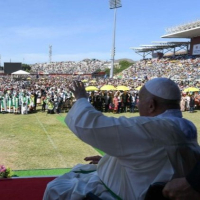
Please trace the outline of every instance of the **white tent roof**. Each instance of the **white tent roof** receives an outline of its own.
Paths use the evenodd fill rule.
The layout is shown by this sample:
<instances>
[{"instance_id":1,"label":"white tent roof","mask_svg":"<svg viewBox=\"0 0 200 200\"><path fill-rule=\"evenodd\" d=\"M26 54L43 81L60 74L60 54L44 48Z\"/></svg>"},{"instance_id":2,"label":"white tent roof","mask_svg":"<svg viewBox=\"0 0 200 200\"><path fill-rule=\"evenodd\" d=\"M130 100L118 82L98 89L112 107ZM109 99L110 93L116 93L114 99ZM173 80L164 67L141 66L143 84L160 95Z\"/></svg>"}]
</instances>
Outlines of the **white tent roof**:
<instances>
[{"instance_id":1,"label":"white tent roof","mask_svg":"<svg viewBox=\"0 0 200 200\"><path fill-rule=\"evenodd\" d=\"M18 71L11 73L14 75L26 75L31 74L27 72L22 70L18 70Z\"/></svg>"}]
</instances>

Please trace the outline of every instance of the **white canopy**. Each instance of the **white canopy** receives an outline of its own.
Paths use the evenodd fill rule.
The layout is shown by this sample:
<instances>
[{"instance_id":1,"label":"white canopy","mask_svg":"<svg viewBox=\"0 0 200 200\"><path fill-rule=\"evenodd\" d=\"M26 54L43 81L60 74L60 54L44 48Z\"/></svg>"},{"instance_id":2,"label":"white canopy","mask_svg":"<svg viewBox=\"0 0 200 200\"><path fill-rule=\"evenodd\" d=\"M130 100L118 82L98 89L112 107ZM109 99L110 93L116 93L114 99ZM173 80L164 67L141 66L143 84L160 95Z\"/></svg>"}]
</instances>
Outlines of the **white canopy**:
<instances>
[{"instance_id":1,"label":"white canopy","mask_svg":"<svg viewBox=\"0 0 200 200\"><path fill-rule=\"evenodd\" d=\"M18 70L18 71L11 73L14 75L26 75L31 74L27 72L22 70Z\"/></svg>"}]
</instances>

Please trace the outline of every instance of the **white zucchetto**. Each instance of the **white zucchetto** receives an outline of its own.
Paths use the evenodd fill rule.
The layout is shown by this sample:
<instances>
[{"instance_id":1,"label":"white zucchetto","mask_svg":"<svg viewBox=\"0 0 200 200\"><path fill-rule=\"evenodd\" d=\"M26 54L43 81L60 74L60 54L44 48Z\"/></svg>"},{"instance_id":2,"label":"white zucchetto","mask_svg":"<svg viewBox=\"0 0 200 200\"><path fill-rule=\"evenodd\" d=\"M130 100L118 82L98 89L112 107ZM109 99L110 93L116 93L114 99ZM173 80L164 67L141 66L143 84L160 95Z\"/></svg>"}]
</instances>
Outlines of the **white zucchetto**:
<instances>
[{"instance_id":1,"label":"white zucchetto","mask_svg":"<svg viewBox=\"0 0 200 200\"><path fill-rule=\"evenodd\" d=\"M173 81L167 78L155 78L145 83L145 88L146 88L148 92L158 97L169 100L180 100L181 98L181 93L179 88L177 84Z\"/></svg>"}]
</instances>

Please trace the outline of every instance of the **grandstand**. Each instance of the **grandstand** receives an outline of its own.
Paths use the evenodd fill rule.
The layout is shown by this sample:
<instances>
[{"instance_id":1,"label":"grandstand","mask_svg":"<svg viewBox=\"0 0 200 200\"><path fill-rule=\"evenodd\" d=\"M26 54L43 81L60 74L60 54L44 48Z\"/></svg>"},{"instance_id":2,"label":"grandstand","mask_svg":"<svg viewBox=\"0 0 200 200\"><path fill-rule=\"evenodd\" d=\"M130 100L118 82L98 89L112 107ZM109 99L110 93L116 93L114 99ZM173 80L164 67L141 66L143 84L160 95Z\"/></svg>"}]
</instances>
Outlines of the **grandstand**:
<instances>
[{"instance_id":1,"label":"grandstand","mask_svg":"<svg viewBox=\"0 0 200 200\"><path fill-rule=\"evenodd\" d=\"M162 36L162 38L192 38L199 37L200 35L200 20L196 20L198 21L193 22L178 26L170 28L167 28L166 30L167 34Z\"/></svg>"},{"instance_id":2,"label":"grandstand","mask_svg":"<svg viewBox=\"0 0 200 200\"><path fill-rule=\"evenodd\" d=\"M103 70L107 68L110 63L106 61L102 61L94 59L85 59L79 62L69 61L60 62L42 63L38 63L31 65L31 74L37 74L35 73L42 74L91 74L97 71L98 70Z\"/></svg>"},{"instance_id":3,"label":"grandstand","mask_svg":"<svg viewBox=\"0 0 200 200\"><path fill-rule=\"evenodd\" d=\"M167 34L160 37L165 38L189 38L190 40L190 48L189 55L199 56L200 54L200 20L197 21L183 25L178 26L166 29L167 33Z\"/></svg>"},{"instance_id":4,"label":"grandstand","mask_svg":"<svg viewBox=\"0 0 200 200\"><path fill-rule=\"evenodd\" d=\"M188 53L189 47L190 42L189 41L185 42L165 42L161 41L163 42L151 42L154 44L150 45L142 45L139 47L132 47L130 48L136 51L134 52L140 55L144 57L142 58L145 59L147 55L152 55L152 57L156 57L160 55L155 56L157 55L154 54L162 53L160 54L164 55L169 52L173 52L174 55L181 50L183 50L187 53Z\"/></svg>"},{"instance_id":5,"label":"grandstand","mask_svg":"<svg viewBox=\"0 0 200 200\"><path fill-rule=\"evenodd\" d=\"M178 52L180 52L180 50L183 50L180 54L183 54L185 51L185 55L194 56L200 56L200 20L194 22L174 27L166 29L166 34L160 37L163 38L181 38L190 39L190 41L184 42L176 42L178 41L170 42L153 42L153 45L142 45L139 47L131 47L135 52L136 53L144 57L142 58L145 59L147 55L152 55L157 52L162 52L164 56L167 53L171 51L172 52L174 56L179 54Z\"/></svg>"}]
</instances>

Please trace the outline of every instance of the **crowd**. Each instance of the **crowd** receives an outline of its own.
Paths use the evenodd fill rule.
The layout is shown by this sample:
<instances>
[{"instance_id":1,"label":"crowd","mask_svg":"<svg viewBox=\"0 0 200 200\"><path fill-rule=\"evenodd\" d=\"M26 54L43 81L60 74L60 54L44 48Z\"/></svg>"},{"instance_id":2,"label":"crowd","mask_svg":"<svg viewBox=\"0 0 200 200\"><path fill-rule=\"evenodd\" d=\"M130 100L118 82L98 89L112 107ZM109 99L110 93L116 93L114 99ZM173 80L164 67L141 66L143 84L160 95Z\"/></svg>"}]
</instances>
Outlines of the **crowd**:
<instances>
[{"instance_id":1,"label":"crowd","mask_svg":"<svg viewBox=\"0 0 200 200\"><path fill-rule=\"evenodd\" d=\"M144 80L145 77L169 77L175 81L186 80L195 80L199 76L200 58L198 57L194 58L188 57L187 58L183 57L178 57L178 59L173 58L151 59L142 60L135 63L125 70L119 75L122 78L128 79L131 78ZM103 70L107 69L110 65L110 63L106 61L102 61L94 59L86 59L79 62L70 61L60 62L42 63L38 63L31 65L31 69L30 73L35 74L39 73L42 74L90 74L98 70Z\"/></svg>"},{"instance_id":2,"label":"crowd","mask_svg":"<svg viewBox=\"0 0 200 200\"><path fill-rule=\"evenodd\" d=\"M179 82L182 81L192 81L192 82L200 76L200 58L196 57L198 58L191 59L193 58L181 59L168 59L170 58L154 59L144 60L137 62L133 65L127 69L122 72L122 78L135 78L144 79L145 76L150 77L169 77L174 80Z\"/></svg>"},{"instance_id":3,"label":"crowd","mask_svg":"<svg viewBox=\"0 0 200 200\"><path fill-rule=\"evenodd\" d=\"M78 62L70 61L60 62L42 63L37 63L33 65L31 65L31 70L30 72L34 74L35 73L54 74L73 74L77 73L82 74L89 74L95 72L96 70L103 69L107 68L108 62L98 60L94 59L85 59L85 60Z\"/></svg>"},{"instance_id":4,"label":"crowd","mask_svg":"<svg viewBox=\"0 0 200 200\"><path fill-rule=\"evenodd\" d=\"M2 76L0 79L0 111L3 113L17 113L26 114L30 112L36 112L38 103L41 105L42 111L46 111L50 113L59 113L66 110L69 110L72 105L76 101L72 94L68 89L73 80L78 78L84 82L85 86L95 86L100 90L96 91L88 91L88 101L98 110L104 112L111 112L115 113L126 112L133 112L137 107L139 87L143 86L146 81L155 77L166 77L175 81L182 92L181 109L183 111L194 111L194 107L200 105L200 100L198 92L184 92L184 89L188 87L193 87L200 88L200 81L198 78L200 71L200 58L190 59L179 59L175 60L163 58L164 59L151 59L139 61L135 63L120 74L121 78L117 78L119 75L112 79L108 78L99 78L93 79L85 75L57 76L51 76L50 73L70 73L81 72L88 74L98 69L103 70L106 65L105 62L93 59L93 60L86 59L78 63L72 62L71 61L67 62L44 64L36 64L32 66L31 71L34 72L42 71L48 74L40 77L32 75L23 79L12 79L12 77L6 76ZM116 87L120 85L127 86L130 91L101 91L100 88L104 85L112 85Z\"/></svg>"},{"instance_id":5,"label":"crowd","mask_svg":"<svg viewBox=\"0 0 200 200\"><path fill-rule=\"evenodd\" d=\"M72 80L78 78L66 77L50 77L39 79L32 79L28 81L22 80L14 81L7 77L2 77L0 80L0 112L5 113L26 114L37 111L38 105L41 105L40 110L44 112L46 111L51 114L63 112L68 111L76 100L73 95L68 89L69 85L71 84ZM117 86L118 85L124 85L128 86L131 90L125 91L116 90L110 91L99 90L95 91L88 91L88 101L98 110L102 112L110 112L117 113L130 112L132 113L137 110L137 104L139 100L137 88L143 85L145 81L140 81L128 79L127 80L109 79L98 78L98 79L92 81L92 83L86 82L84 86L91 85L96 85L99 89L105 84ZM187 111L194 112L195 104L199 106L199 97L198 92L192 93L182 92L181 107L181 111Z\"/></svg>"},{"instance_id":6,"label":"crowd","mask_svg":"<svg viewBox=\"0 0 200 200\"><path fill-rule=\"evenodd\" d=\"M46 111L47 110L50 114L55 112L60 113L61 111L61 106L63 102L67 99L71 99L71 95L67 89L68 84L71 82L67 79L58 80L56 76L56 78L39 79L32 77L32 80L29 81L25 80L14 80L10 77L2 77L0 80L0 108L2 113L12 113L19 114L17 113L26 114L32 112L37 112L37 105L41 105L41 111Z\"/></svg>"},{"instance_id":7,"label":"crowd","mask_svg":"<svg viewBox=\"0 0 200 200\"><path fill-rule=\"evenodd\" d=\"M9 77L2 77L0 80L0 111L3 113L18 113L25 114L37 111L37 105L41 105L41 111L46 111L50 113L59 113L66 110L70 109L73 104L76 100L72 94L68 89L69 85L71 84L72 80L78 78L56 77L50 77L39 79L33 78L29 81L23 80L14 81ZM128 91L88 91L88 101L98 110L105 112L114 112L116 113L129 111L134 112L135 103L137 102L138 91L134 90ZM100 87L107 83L116 85L122 82L119 80L109 80L99 79L90 84L98 84L98 87ZM85 83L86 86L90 83Z\"/></svg>"}]
</instances>

